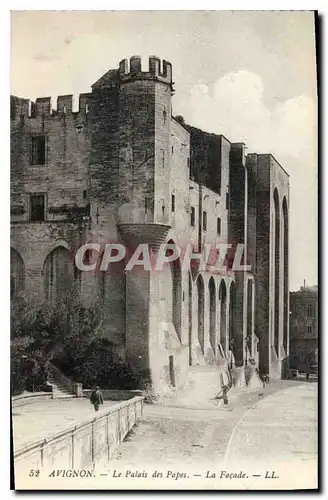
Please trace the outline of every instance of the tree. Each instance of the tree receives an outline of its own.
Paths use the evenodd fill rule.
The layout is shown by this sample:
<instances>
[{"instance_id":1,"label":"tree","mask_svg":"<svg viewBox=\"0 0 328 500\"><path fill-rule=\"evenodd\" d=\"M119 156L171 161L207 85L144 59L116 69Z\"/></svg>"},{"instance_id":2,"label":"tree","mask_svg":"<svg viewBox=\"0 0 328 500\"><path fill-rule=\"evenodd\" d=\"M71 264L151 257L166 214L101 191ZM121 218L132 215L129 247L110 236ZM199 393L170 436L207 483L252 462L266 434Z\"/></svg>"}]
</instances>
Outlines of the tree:
<instances>
[{"instance_id":1,"label":"tree","mask_svg":"<svg viewBox=\"0 0 328 500\"><path fill-rule=\"evenodd\" d=\"M77 349L82 350L95 338L100 335L99 327L101 323L99 310L96 304L88 308L75 299L68 297L55 304L43 304L39 306L34 305L22 299L16 300L12 302L11 320L11 336L12 344L19 342L24 344L24 354L34 358L43 364L61 356L68 349Z\"/></svg>"},{"instance_id":2,"label":"tree","mask_svg":"<svg viewBox=\"0 0 328 500\"><path fill-rule=\"evenodd\" d=\"M102 328L102 312L98 302L87 308L80 301L67 297L56 305L46 304L38 305L32 304L22 298L12 301L11 322L11 368L13 393L20 393L24 388L30 390L39 390L45 382L46 375L44 369L46 363L50 361L75 382L80 382L89 387L97 383L104 388L135 388L137 384L137 379L127 364L119 358L116 346L105 337ZM26 360L30 360L35 366L34 371L26 370Z\"/></svg>"}]
</instances>

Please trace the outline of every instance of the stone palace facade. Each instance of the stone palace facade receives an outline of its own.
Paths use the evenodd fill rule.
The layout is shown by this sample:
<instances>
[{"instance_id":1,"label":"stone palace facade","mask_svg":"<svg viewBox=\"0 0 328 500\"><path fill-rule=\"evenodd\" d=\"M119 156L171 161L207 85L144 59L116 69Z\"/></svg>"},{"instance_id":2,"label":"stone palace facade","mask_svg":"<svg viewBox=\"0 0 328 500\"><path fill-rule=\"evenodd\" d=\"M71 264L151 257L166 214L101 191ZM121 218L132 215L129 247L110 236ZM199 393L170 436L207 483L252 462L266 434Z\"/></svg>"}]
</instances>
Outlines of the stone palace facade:
<instances>
[{"instance_id":1,"label":"stone palace facade","mask_svg":"<svg viewBox=\"0 0 328 500\"><path fill-rule=\"evenodd\" d=\"M85 302L101 300L103 312L103 331L124 358L141 374L157 388L182 386L193 366L224 366L230 358L233 369L240 370L247 364L272 377L280 377L283 364L288 355L289 337L289 294L288 261L289 176L271 154L246 154L244 143L231 143L225 136L207 133L185 123L182 117L172 115L173 84L171 63L151 55L148 71L142 71L140 56L119 62L119 68L110 70L92 85L92 92L79 95L79 111L72 111L72 95L59 96L54 111L49 97L38 98L33 104L27 99L11 96L11 295L22 293L34 300L58 301L65 293L74 293ZM161 271L137 269L126 271L123 265L110 266L107 271L81 272L76 267L74 257L81 244L88 243L121 243L131 250L141 243L148 243L156 256L160 243L171 243L184 250L189 243L197 253L208 243L214 250L218 243L229 243L235 250L239 244L244 245L243 261L250 267L247 271L233 270L230 257L226 258L227 270L218 272L211 264L202 271L194 264L189 271L181 269L180 258ZM87 262L93 258L94 252L84 255Z\"/></svg>"}]
</instances>

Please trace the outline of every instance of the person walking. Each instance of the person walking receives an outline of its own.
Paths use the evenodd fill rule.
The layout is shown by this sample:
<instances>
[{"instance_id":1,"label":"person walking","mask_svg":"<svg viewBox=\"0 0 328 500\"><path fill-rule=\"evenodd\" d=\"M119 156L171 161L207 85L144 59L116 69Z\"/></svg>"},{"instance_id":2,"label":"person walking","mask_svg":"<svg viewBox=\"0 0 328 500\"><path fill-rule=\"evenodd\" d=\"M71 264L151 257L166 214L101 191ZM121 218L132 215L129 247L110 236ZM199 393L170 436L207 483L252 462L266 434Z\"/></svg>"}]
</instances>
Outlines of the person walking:
<instances>
[{"instance_id":1,"label":"person walking","mask_svg":"<svg viewBox=\"0 0 328 500\"><path fill-rule=\"evenodd\" d=\"M227 406L228 404L228 392L230 389L232 385L231 380L231 375L228 368L228 372L221 372L220 375L220 383L221 389L214 399L219 400L223 400L224 405Z\"/></svg>"},{"instance_id":2,"label":"person walking","mask_svg":"<svg viewBox=\"0 0 328 500\"><path fill-rule=\"evenodd\" d=\"M91 403L94 405L95 411L98 411L99 409L100 404L103 405L103 397L101 392L99 386L96 386L94 390L92 392L90 398Z\"/></svg>"},{"instance_id":3,"label":"person walking","mask_svg":"<svg viewBox=\"0 0 328 500\"><path fill-rule=\"evenodd\" d=\"M221 388L220 392L213 398L218 401L221 400L223 400L224 405L227 406L228 404L228 394L229 388L227 385L223 385Z\"/></svg>"},{"instance_id":4,"label":"person walking","mask_svg":"<svg viewBox=\"0 0 328 500\"><path fill-rule=\"evenodd\" d=\"M262 378L263 388L267 387L266 386L266 383L267 385L270 381L269 375L265 374L263 374L261 378Z\"/></svg>"}]
</instances>

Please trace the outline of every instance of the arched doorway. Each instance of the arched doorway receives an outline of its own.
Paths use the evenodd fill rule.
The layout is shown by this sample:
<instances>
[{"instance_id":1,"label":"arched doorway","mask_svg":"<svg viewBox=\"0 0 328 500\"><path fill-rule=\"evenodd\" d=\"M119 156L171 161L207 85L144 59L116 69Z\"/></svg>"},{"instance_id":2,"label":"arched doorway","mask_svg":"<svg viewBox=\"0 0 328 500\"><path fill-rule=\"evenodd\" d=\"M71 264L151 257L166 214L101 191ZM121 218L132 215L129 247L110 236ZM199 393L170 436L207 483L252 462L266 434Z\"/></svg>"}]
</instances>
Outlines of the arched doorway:
<instances>
[{"instance_id":1,"label":"arched doorway","mask_svg":"<svg viewBox=\"0 0 328 500\"><path fill-rule=\"evenodd\" d=\"M227 354L226 337L226 312L227 294L226 285L224 279L222 279L220 285L219 289L220 311L220 343L222 347L225 354Z\"/></svg>"},{"instance_id":2,"label":"arched doorway","mask_svg":"<svg viewBox=\"0 0 328 500\"><path fill-rule=\"evenodd\" d=\"M57 302L61 300L71 292L75 284L75 272L74 259L71 253L66 248L59 246L52 251L46 258L43 269L44 281L44 288L46 300L50 302Z\"/></svg>"},{"instance_id":3,"label":"arched doorway","mask_svg":"<svg viewBox=\"0 0 328 500\"><path fill-rule=\"evenodd\" d=\"M284 330L283 335L283 343L286 355L288 351L288 333L289 313L288 309L289 289L289 282L288 275L289 277L288 246L288 240L289 236L288 231L288 210L286 198L284 196L283 203L283 239L284 267L283 271L284 287L283 286L284 294L284 317L283 326Z\"/></svg>"},{"instance_id":4,"label":"arched doorway","mask_svg":"<svg viewBox=\"0 0 328 500\"><path fill-rule=\"evenodd\" d=\"M12 247L10 250L10 289L11 297L13 297L17 294L21 292L25 289L25 268L23 260L20 254Z\"/></svg>"},{"instance_id":5,"label":"arched doorway","mask_svg":"<svg viewBox=\"0 0 328 500\"><path fill-rule=\"evenodd\" d=\"M211 277L209 281L209 293L210 299L209 322L209 327L210 333L209 337L210 339L210 343L214 353L216 352L216 313L217 315L216 306L216 292L215 283L213 277Z\"/></svg>"},{"instance_id":6,"label":"arched doorway","mask_svg":"<svg viewBox=\"0 0 328 500\"><path fill-rule=\"evenodd\" d=\"M204 284L203 279L201 275L199 275L197 279L198 304L198 338L203 354L204 352Z\"/></svg>"},{"instance_id":7,"label":"arched doorway","mask_svg":"<svg viewBox=\"0 0 328 500\"><path fill-rule=\"evenodd\" d=\"M274 202L275 224L275 230L274 259L274 267L275 271L274 276L274 344L276 353L279 358L279 313L280 291L280 220L279 199L278 192L276 188L274 191Z\"/></svg>"}]
</instances>

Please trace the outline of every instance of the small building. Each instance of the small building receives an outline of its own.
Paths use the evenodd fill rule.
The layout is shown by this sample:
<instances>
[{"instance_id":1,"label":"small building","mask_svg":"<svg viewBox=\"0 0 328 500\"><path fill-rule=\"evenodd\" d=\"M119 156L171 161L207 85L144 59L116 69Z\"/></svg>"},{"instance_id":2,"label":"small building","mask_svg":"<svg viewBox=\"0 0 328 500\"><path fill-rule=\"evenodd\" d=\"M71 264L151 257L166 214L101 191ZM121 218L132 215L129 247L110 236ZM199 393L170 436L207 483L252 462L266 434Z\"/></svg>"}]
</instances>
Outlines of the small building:
<instances>
[{"instance_id":1,"label":"small building","mask_svg":"<svg viewBox=\"0 0 328 500\"><path fill-rule=\"evenodd\" d=\"M290 368L308 373L315 370L317 365L318 347L318 286L304 286L297 291L290 293Z\"/></svg>"}]
</instances>

